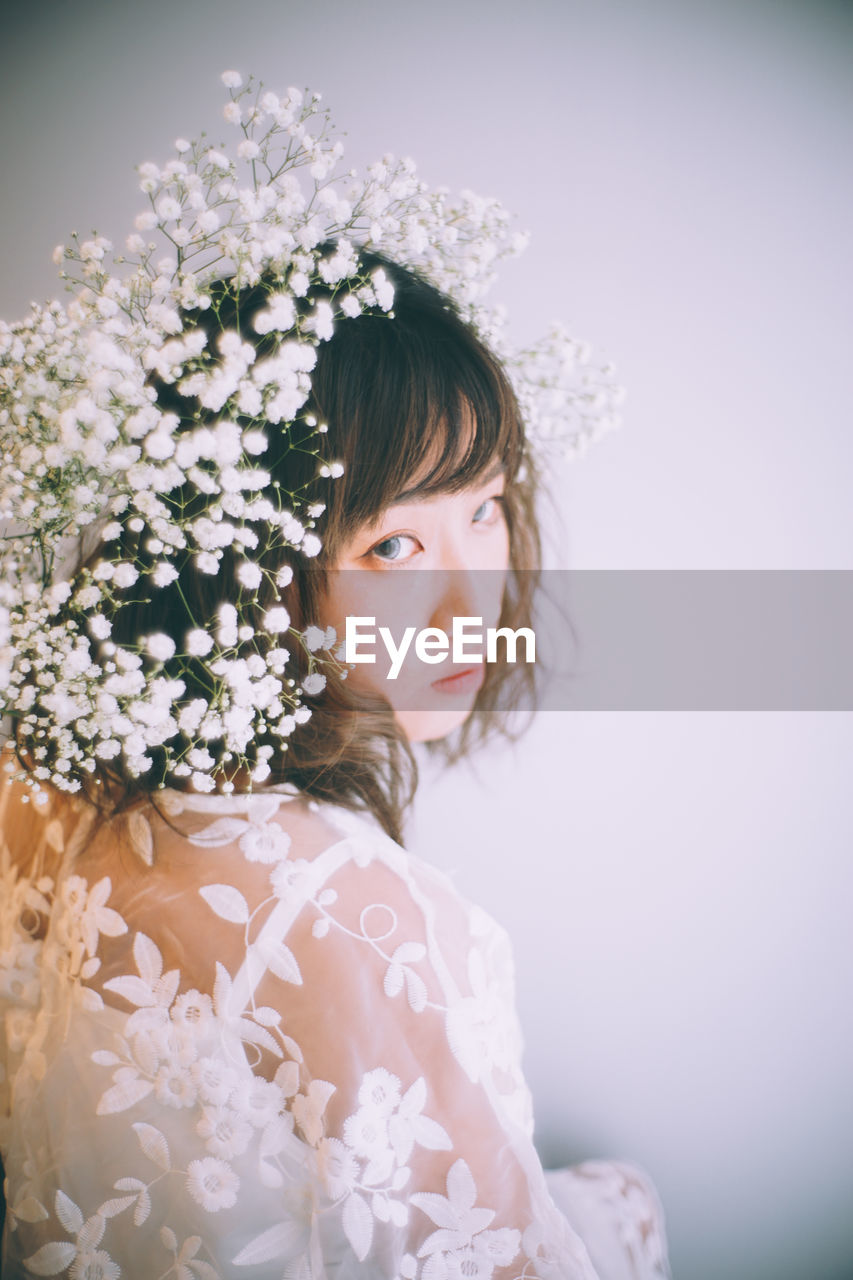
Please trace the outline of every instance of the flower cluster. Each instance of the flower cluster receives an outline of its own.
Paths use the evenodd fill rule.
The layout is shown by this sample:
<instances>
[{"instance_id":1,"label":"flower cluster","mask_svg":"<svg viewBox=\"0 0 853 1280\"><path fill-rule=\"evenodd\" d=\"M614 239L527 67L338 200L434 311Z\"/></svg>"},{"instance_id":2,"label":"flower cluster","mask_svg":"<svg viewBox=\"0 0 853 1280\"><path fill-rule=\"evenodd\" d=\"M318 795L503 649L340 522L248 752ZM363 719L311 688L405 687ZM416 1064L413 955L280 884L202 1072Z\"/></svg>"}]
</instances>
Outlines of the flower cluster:
<instances>
[{"instance_id":1,"label":"flower cluster","mask_svg":"<svg viewBox=\"0 0 853 1280\"><path fill-rule=\"evenodd\" d=\"M393 287L380 267L369 272L360 265L363 248L417 270L454 300L463 316L503 359L513 378L534 444L560 436L571 454L615 422L618 397L610 369L592 370L585 349L556 329L536 351L511 352L500 312L482 303L498 262L525 247L500 203L423 184L410 160L386 156L360 176L341 167L342 147L318 95L291 89L282 97L227 71L225 118L237 137L232 148L179 138L167 165L142 164L139 185L147 200L121 255L100 234L59 247L54 256L73 296L68 305L35 306L23 323L0 326L0 518L4 534L0 594L0 711L13 717L33 764L32 777L74 791L102 765L156 786L179 777L198 790L213 790L242 768L258 783L269 775L269 758L311 712L302 699L320 692L325 680L318 652L334 643L327 633L294 629L281 599L296 557L315 557L322 547L316 528L324 509L310 483L289 490L280 478L288 448L314 457L316 478L339 476L342 465L324 455L324 426L306 411L317 352L341 320L366 312L393 315ZM202 617L181 606L181 571L189 564L218 586L218 603ZM179 634L155 625L129 638L120 631L122 609L143 605L156 620L159 601L185 619ZM248 294L257 299L247 334L236 303Z\"/></svg>"}]
</instances>

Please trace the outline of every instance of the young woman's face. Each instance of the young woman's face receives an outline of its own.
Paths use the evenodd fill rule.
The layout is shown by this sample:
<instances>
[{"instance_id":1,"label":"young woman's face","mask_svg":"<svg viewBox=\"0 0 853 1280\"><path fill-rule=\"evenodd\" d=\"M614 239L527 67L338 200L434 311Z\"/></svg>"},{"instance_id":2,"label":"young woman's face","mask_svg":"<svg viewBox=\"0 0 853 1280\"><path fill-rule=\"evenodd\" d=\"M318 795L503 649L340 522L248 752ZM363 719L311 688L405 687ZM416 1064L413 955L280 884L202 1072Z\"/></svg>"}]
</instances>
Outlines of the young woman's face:
<instances>
[{"instance_id":1,"label":"young woman's face","mask_svg":"<svg viewBox=\"0 0 853 1280\"><path fill-rule=\"evenodd\" d=\"M441 650L440 637L431 648L423 642L419 655L417 635L432 627L452 638L455 618L482 619L482 631L498 625L509 558L509 537L503 499L505 478L498 463L466 489L429 496L405 493L375 519L359 527L345 543L330 574L323 623L334 627L340 640L346 636L347 618L376 619L359 624L358 652L376 659L355 664L346 679L359 690L380 693L391 703L398 724L412 742L443 738L467 718L485 676L485 665L468 655L485 651L485 640L477 645L477 625L468 623L469 638L455 660L452 651L440 662L430 662L422 655ZM407 631L413 628L404 657L401 650ZM379 631L387 627L393 644L389 646Z\"/></svg>"}]
</instances>

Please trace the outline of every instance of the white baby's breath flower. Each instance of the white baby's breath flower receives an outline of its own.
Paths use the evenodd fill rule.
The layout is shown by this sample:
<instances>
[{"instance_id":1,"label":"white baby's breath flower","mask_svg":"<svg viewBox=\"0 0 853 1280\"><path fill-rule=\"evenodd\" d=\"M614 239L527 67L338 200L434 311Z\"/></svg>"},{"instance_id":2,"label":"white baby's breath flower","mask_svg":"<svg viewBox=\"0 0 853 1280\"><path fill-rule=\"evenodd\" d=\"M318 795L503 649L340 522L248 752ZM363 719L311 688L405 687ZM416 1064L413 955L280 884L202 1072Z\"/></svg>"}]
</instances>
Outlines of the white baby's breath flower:
<instances>
[{"instance_id":1,"label":"white baby's breath flower","mask_svg":"<svg viewBox=\"0 0 853 1280\"><path fill-rule=\"evenodd\" d=\"M95 586L89 586L80 589L74 596L74 602L77 607L82 610L90 609L101 600L101 595L100 590Z\"/></svg>"},{"instance_id":2,"label":"white baby's breath flower","mask_svg":"<svg viewBox=\"0 0 853 1280\"><path fill-rule=\"evenodd\" d=\"M113 570L112 579L115 586L122 589L125 589L133 585L138 580L139 574L137 569L129 563L124 562L115 565Z\"/></svg>"},{"instance_id":3,"label":"white baby's breath flower","mask_svg":"<svg viewBox=\"0 0 853 1280\"><path fill-rule=\"evenodd\" d=\"M188 735L194 735L198 729L208 709L208 704L202 699L194 699L179 711L178 723L181 730Z\"/></svg>"},{"instance_id":4,"label":"white baby's breath flower","mask_svg":"<svg viewBox=\"0 0 853 1280\"><path fill-rule=\"evenodd\" d=\"M264 618L264 626L266 631L271 634L279 634L288 630L290 626L290 617L288 611L282 606L274 606L266 611Z\"/></svg>"},{"instance_id":5,"label":"white baby's breath flower","mask_svg":"<svg viewBox=\"0 0 853 1280\"><path fill-rule=\"evenodd\" d=\"M262 573L260 567L255 563L248 561L241 562L236 571L236 575L241 585L251 590L255 589L261 584L262 578Z\"/></svg>"},{"instance_id":6,"label":"white baby's breath flower","mask_svg":"<svg viewBox=\"0 0 853 1280\"><path fill-rule=\"evenodd\" d=\"M161 430L157 430L145 439L144 448L147 455L156 460L164 460L172 456L175 450L175 442L169 434Z\"/></svg>"},{"instance_id":7,"label":"white baby's breath flower","mask_svg":"<svg viewBox=\"0 0 853 1280\"><path fill-rule=\"evenodd\" d=\"M378 305L386 312L392 309L394 298L394 288L383 269L379 268L373 272L371 278Z\"/></svg>"},{"instance_id":8,"label":"white baby's breath flower","mask_svg":"<svg viewBox=\"0 0 853 1280\"><path fill-rule=\"evenodd\" d=\"M178 219L181 214L181 207L179 202L172 196L163 196L158 202L156 206L156 210L160 219L164 221L173 221Z\"/></svg>"},{"instance_id":9,"label":"white baby's breath flower","mask_svg":"<svg viewBox=\"0 0 853 1280\"><path fill-rule=\"evenodd\" d=\"M257 456L266 451L268 444L267 436L261 429L252 429L243 432L242 437L242 446L245 452L251 455Z\"/></svg>"},{"instance_id":10,"label":"white baby's breath flower","mask_svg":"<svg viewBox=\"0 0 853 1280\"><path fill-rule=\"evenodd\" d=\"M220 645L226 648L234 647L238 640L238 616L236 608L231 603L222 603L217 612L217 639Z\"/></svg>"},{"instance_id":11,"label":"white baby's breath flower","mask_svg":"<svg viewBox=\"0 0 853 1280\"><path fill-rule=\"evenodd\" d=\"M205 656L213 648L214 642L212 638L206 631L199 629L194 629L188 633L185 640L186 652L191 656Z\"/></svg>"},{"instance_id":12,"label":"white baby's breath flower","mask_svg":"<svg viewBox=\"0 0 853 1280\"><path fill-rule=\"evenodd\" d=\"M215 553L206 551L202 551L197 553L194 558L194 562L199 571L211 575L216 575L219 571L219 559Z\"/></svg>"},{"instance_id":13,"label":"white baby's breath flower","mask_svg":"<svg viewBox=\"0 0 853 1280\"><path fill-rule=\"evenodd\" d=\"M319 627L314 625L310 625L303 631L303 640L306 647L309 651L313 652L323 648L325 641L325 631Z\"/></svg>"},{"instance_id":14,"label":"white baby's breath flower","mask_svg":"<svg viewBox=\"0 0 853 1280\"><path fill-rule=\"evenodd\" d=\"M525 239L495 200L427 188L410 160L386 156L363 176L335 174L343 149L318 109L319 95L263 93L228 70L225 118L244 130L227 150L178 137L169 163L140 165L139 184L149 201L125 244L131 261L111 260L112 244L99 234L54 250L75 295L67 307L49 303L18 326L0 326L0 439L5 457L0 484L0 522L33 531L0 543L0 715L11 709L33 747L40 779L73 792L96 761L122 757L128 776L144 777L152 767L152 748L164 748L167 772L210 792L223 749L258 782L268 775L270 748L252 745L259 732L285 739L312 715L288 676L289 652L280 647L259 654L253 621L265 565L286 546L315 558L323 547L314 525L326 508L308 492L287 493L285 457L291 426L305 410L319 346L334 336L335 326L371 309L393 314L394 288L387 270L361 268L358 244L367 244L423 274L453 299L463 317L506 364L531 438L543 444L558 439L576 457L619 421L620 392L610 366L596 367L588 347L555 328L537 348L512 352L502 311L482 303L497 261L522 250ZM171 586L184 563L215 580L236 554L238 602L220 605L214 624L185 618L183 653L165 633L133 637L126 648L109 639L123 607ZM62 538L75 539L101 524L101 558L70 583L44 581L45 563L63 563ZM235 289L257 289L256 311L225 330L218 322L221 288L231 315ZM161 413L154 393L161 384L202 408L196 420ZM232 1184L218 1165L193 1162L213 1200L228 1200ZM211 698L184 702L188 669L209 671ZM267 640L289 630L288 610L276 602L263 615ZM333 630L308 627L303 638L308 650L333 649ZM314 671L301 682L306 695L317 696L326 678ZM339 478L343 464L332 460L317 467L324 480ZM292 582L292 568L283 564L274 578L279 591ZM329 425L306 417L303 426L322 436ZM264 453L271 459L268 471L252 461ZM188 316L206 310L205 329ZM237 164L263 156L271 165ZM226 261L226 280L212 279Z\"/></svg>"},{"instance_id":15,"label":"white baby's breath flower","mask_svg":"<svg viewBox=\"0 0 853 1280\"><path fill-rule=\"evenodd\" d=\"M151 581L157 587L162 589L179 578L178 570L172 564L167 561L159 561L151 573Z\"/></svg>"},{"instance_id":16,"label":"white baby's breath flower","mask_svg":"<svg viewBox=\"0 0 853 1280\"><path fill-rule=\"evenodd\" d=\"M316 305L312 314L306 320L306 325L316 333L318 340L323 341L331 339L334 328L334 313L330 304L325 301L319 301Z\"/></svg>"},{"instance_id":17,"label":"white baby's breath flower","mask_svg":"<svg viewBox=\"0 0 853 1280\"><path fill-rule=\"evenodd\" d=\"M50 588L46 594L46 600L49 608L55 609L66 602L71 597L72 587L70 582L62 581L56 583Z\"/></svg>"},{"instance_id":18,"label":"white baby's breath flower","mask_svg":"<svg viewBox=\"0 0 853 1280\"><path fill-rule=\"evenodd\" d=\"M199 213L196 221L199 228L204 234L211 234L218 230L221 223L220 215L213 209L206 209Z\"/></svg>"},{"instance_id":19,"label":"white baby's breath flower","mask_svg":"<svg viewBox=\"0 0 853 1280\"><path fill-rule=\"evenodd\" d=\"M293 299L286 294L278 293L272 295L265 308L255 314L252 322L255 329L260 335L275 330L286 332L293 328L296 318L296 309Z\"/></svg>"},{"instance_id":20,"label":"white baby's breath flower","mask_svg":"<svg viewBox=\"0 0 853 1280\"><path fill-rule=\"evenodd\" d=\"M207 774L200 772L193 772L190 777L190 784L195 791L201 793L209 793L215 790L216 784L214 778ZM230 1203L234 1203L233 1199Z\"/></svg>"},{"instance_id":21,"label":"white baby's breath flower","mask_svg":"<svg viewBox=\"0 0 853 1280\"><path fill-rule=\"evenodd\" d=\"M173 640L164 633L153 633L146 638L146 650L151 657L160 662L167 661L175 655L175 645Z\"/></svg>"}]
</instances>

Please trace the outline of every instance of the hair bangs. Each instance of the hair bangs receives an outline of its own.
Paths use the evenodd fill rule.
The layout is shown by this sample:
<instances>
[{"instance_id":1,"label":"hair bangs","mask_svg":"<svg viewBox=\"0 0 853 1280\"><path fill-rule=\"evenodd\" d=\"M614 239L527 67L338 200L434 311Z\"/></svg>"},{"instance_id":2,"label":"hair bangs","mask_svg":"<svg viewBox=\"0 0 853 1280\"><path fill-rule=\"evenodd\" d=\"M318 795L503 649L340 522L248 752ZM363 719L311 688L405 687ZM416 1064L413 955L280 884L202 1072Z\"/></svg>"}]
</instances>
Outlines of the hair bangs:
<instances>
[{"instance_id":1,"label":"hair bangs","mask_svg":"<svg viewBox=\"0 0 853 1280\"><path fill-rule=\"evenodd\" d=\"M343 323L321 351L313 381L316 411L329 425L329 443L344 466L344 475L328 488L328 518L325 523L326 548L330 559L349 533L404 498L459 491L476 483L496 461L504 467L509 484L516 478L524 451L524 432L513 390L501 365L438 292L420 281L413 297L408 274L399 274L391 273L395 288L394 316L366 315Z\"/></svg>"},{"instance_id":2,"label":"hair bangs","mask_svg":"<svg viewBox=\"0 0 853 1280\"><path fill-rule=\"evenodd\" d=\"M402 492L406 496L428 496L442 492L455 492L472 485L498 460L505 468L511 481L516 475L523 445L523 435L514 398L503 373L485 350L460 350L456 343L434 347L429 353L417 353L411 367L412 402L406 419L400 426L402 453L408 464Z\"/></svg>"}]
</instances>

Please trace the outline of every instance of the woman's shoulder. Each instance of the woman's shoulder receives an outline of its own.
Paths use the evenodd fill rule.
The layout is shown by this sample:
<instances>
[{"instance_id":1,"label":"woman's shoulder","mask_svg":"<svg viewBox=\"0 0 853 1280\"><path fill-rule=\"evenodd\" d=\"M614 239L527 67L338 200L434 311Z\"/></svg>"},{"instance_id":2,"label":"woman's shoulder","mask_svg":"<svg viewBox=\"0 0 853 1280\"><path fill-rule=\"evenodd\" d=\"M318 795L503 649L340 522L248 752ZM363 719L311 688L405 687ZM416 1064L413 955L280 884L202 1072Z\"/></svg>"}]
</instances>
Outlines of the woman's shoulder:
<instances>
[{"instance_id":1,"label":"woman's shoulder","mask_svg":"<svg viewBox=\"0 0 853 1280\"><path fill-rule=\"evenodd\" d=\"M22 769L0 771L0 846L14 872L33 875L48 869L57 877L73 874L92 885L108 876L111 894L136 901L161 899L174 904L188 892L195 896L208 883L225 883L242 891L250 903L267 895L275 868L286 861L292 886L342 874L347 867L360 873L350 879L355 892L368 894L372 886L389 888L395 882L397 894L470 909L448 874L390 838L373 813L314 798L292 786L269 787L247 793L201 794L168 788L157 789L109 817L81 798L46 786L37 791L21 779ZM0 763L9 763L9 752L4 750ZM280 867L278 880L287 878Z\"/></svg>"},{"instance_id":2,"label":"woman's shoulder","mask_svg":"<svg viewBox=\"0 0 853 1280\"><path fill-rule=\"evenodd\" d=\"M246 793L201 795L165 789L153 794L143 816L160 843L178 840L195 849L214 849L233 845L247 862L271 863L290 853L298 853L300 857L313 860L342 838L341 822L335 821L336 808L318 803L293 787L280 787Z\"/></svg>"},{"instance_id":3,"label":"woman's shoulder","mask_svg":"<svg viewBox=\"0 0 853 1280\"><path fill-rule=\"evenodd\" d=\"M0 751L0 861L5 875L15 878L36 878L59 866L69 855L85 845L94 827L97 812L77 794L42 785L34 785L32 780L7 743Z\"/></svg>"},{"instance_id":4,"label":"woman's shoulder","mask_svg":"<svg viewBox=\"0 0 853 1280\"><path fill-rule=\"evenodd\" d=\"M25 804L19 790L5 802L4 836L10 843L44 851L29 867L4 865L23 893L26 883L50 885L51 914L60 933L67 933L66 909L94 920L106 911L116 932L107 940L96 939L104 976L123 970L137 934L157 942L165 965L179 968L185 980L207 987L213 959L240 967L243 946L261 929L298 940L307 926L316 927L326 904L334 901L337 914L356 935L393 919L398 930L440 937L445 947L457 948L467 939L482 945L499 930L460 893L450 878L424 858L410 852L388 836L373 815L316 799L284 786L233 795L191 793L162 788L111 819L89 814L90 825L71 831L82 809L71 797L50 794L46 805ZM233 949L223 945L234 932Z\"/></svg>"},{"instance_id":5,"label":"woman's shoulder","mask_svg":"<svg viewBox=\"0 0 853 1280\"><path fill-rule=\"evenodd\" d=\"M456 892L449 877L419 855L411 853L386 833L377 819L368 810L355 810L324 800L317 800L292 788L283 787L229 796L188 794L170 790L158 792L140 819L150 825L156 846L166 846L176 842L194 850L234 849L246 863L268 865L286 858L301 864L325 862L340 866L351 862L362 868L383 866L407 881L430 882L448 892Z\"/></svg>"},{"instance_id":6,"label":"woman's shoulder","mask_svg":"<svg viewBox=\"0 0 853 1280\"><path fill-rule=\"evenodd\" d=\"M439 938L444 947L458 948L467 938L484 940L497 927L464 897L446 873L394 841L369 812L356 811L287 790L270 790L242 796L189 796L178 793L160 794L157 811L149 809L143 819L151 824L154 853L149 901L172 901L167 911L184 920L205 911L218 932L223 921L244 922L250 938L262 921L267 932L311 948L310 934L322 929L331 909L342 936L360 936L385 928ZM133 892L139 908L141 884Z\"/></svg>"}]
</instances>

